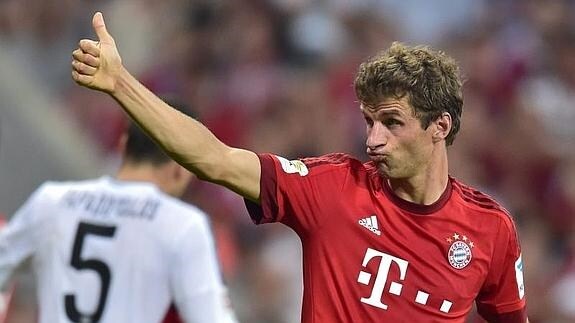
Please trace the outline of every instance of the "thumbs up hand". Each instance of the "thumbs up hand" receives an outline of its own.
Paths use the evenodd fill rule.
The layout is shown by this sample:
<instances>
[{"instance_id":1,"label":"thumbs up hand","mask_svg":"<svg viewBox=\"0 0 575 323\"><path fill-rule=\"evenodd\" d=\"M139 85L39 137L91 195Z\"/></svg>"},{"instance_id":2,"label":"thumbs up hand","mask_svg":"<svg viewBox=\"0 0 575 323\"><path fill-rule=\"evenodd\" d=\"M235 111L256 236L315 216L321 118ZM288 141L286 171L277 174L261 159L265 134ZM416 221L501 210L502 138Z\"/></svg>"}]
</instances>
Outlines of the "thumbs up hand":
<instances>
[{"instance_id":1,"label":"thumbs up hand","mask_svg":"<svg viewBox=\"0 0 575 323\"><path fill-rule=\"evenodd\" d=\"M92 24L98 38L98 41L83 39L79 42L79 48L73 51L72 72L72 77L76 83L86 87L109 93L114 93L120 72L123 68L120 55L119 54L114 40L107 30L102 14L98 12L93 15Z\"/></svg>"}]
</instances>

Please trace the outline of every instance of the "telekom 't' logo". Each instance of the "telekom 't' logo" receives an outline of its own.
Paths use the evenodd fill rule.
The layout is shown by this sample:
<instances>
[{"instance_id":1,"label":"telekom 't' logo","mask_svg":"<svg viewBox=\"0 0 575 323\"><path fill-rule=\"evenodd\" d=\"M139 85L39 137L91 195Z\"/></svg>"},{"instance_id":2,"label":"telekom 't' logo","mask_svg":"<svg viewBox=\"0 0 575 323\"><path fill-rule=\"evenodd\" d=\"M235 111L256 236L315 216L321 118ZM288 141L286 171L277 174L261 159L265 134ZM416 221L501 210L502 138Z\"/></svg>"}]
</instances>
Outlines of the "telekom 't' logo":
<instances>
[{"instance_id":1,"label":"telekom 't' logo","mask_svg":"<svg viewBox=\"0 0 575 323\"><path fill-rule=\"evenodd\" d=\"M399 280L404 280L409 262L407 261L370 248L368 248L361 266L366 267L371 260L375 258L379 258L379 266L375 278L371 294L368 298L361 298L361 302L386 310L388 305L384 304L382 300L390 269L393 264L396 264L399 268L400 275ZM370 285L372 274L361 270L358 277L358 282L365 285ZM389 288L389 293L400 296L403 285L394 281L392 281Z\"/></svg>"}]
</instances>

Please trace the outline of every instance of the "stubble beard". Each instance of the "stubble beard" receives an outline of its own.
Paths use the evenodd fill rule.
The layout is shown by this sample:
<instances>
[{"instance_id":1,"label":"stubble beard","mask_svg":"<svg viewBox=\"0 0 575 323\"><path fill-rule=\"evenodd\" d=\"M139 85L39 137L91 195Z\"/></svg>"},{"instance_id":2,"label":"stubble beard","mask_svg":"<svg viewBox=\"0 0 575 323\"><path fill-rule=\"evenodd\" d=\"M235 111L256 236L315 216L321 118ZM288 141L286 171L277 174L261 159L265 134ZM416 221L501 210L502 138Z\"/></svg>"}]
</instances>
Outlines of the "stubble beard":
<instances>
[{"instance_id":1,"label":"stubble beard","mask_svg":"<svg viewBox=\"0 0 575 323\"><path fill-rule=\"evenodd\" d=\"M393 173L391 168L384 162L378 162L377 165L378 174L382 177L385 178L392 178Z\"/></svg>"},{"instance_id":2,"label":"stubble beard","mask_svg":"<svg viewBox=\"0 0 575 323\"><path fill-rule=\"evenodd\" d=\"M408 178L410 175L410 171L408 166L407 169L403 163L398 164L389 159L384 162L378 162L377 165L378 174L384 178L391 179L397 179Z\"/></svg>"}]
</instances>

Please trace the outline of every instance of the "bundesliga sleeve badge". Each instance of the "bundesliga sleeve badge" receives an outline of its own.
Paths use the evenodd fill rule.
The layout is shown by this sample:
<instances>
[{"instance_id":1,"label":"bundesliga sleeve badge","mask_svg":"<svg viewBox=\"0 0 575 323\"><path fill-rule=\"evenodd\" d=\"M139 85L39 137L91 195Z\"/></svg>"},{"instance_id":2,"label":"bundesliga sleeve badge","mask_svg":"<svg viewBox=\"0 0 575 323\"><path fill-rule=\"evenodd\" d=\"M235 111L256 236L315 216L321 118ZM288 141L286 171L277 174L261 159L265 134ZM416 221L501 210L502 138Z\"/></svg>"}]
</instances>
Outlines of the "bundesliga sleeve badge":
<instances>
[{"instance_id":1,"label":"bundesliga sleeve badge","mask_svg":"<svg viewBox=\"0 0 575 323\"><path fill-rule=\"evenodd\" d=\"M309 172L308 168L306 166L302 161L298 160L288 160L285 158L276 155L276 157L280 162L282 168L284 172L290 174L297 173L301 176L306 176Z\"/></svg>"},{"instance_id":2,"label":"bundesliga sleeve badge","mask_svg":"<svg viewBox=\"0 0 575 323\"><path fill-rule=\"evenodd\" d=\"M454 234L446 239L447 243L451 244L447 256L449 263L453 268L458 269L462 269L466 267L471 261L472 257L472 248L474 247L474 243L465 235L459 235L458 233L454 233Z\"/></svg>"}]
</instances>

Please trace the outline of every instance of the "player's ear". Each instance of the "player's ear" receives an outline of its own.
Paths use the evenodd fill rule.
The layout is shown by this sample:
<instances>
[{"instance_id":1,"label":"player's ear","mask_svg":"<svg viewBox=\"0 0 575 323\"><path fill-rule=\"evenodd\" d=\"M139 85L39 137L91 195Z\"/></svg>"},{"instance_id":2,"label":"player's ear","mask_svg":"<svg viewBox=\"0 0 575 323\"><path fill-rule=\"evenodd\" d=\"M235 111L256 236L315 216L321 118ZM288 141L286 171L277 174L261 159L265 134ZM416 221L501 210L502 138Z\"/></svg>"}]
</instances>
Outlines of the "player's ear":
<instances>
[{"instance_id":1,"label":"player's ear","mask_svg":"<svg viewBox=\"0 0 575 323\"><path fill-rule=\"evenodd\" d=\"M169 166L172 177L173 178L180 181L181 180L188 180L191 175L191 173L186 169L185 168L174 161L171 161Z\"/></svg>"},{"instance_id":2,"label":"player's ear","mask_svg":"<svg viewBox=\"0 0 575 323\"><path fill-rule=\"evenodd\" d=\"M175 162L173 162L171 166L171 169L173 173L174 178L178 179L178 180L182 178L184 174L183 175L184 170L182 166L181 166Z\"/></svg>"},{"instance_id":3,"label":"player's ear","mask_svg":"<svg viewBox=\"0 0 575 323\"><path fill-rule=\"evenodd\" d=\"M451 115L447 112L443 112L436 120L432 122L433 129L433 142L438 142L445 139L449 134L451 130L452 126L452 120Z\"/></svg>"},{"instance_id":4,"label":"player's ear","mask_svg":"<svg viewBox=\"0 0 575 323\"><path fill-rule=\"evenodd\" d=\"M168 166L170 174L171 182L171 195L175 196L180 197L184 194L187 188L188 187L193 176L191 172L175 162L170 162Z\"/></svg>"},{"instance_id":5,"label":"player's ear","mask_svg":"<svg viewBox=\"0 0 575 323\"><path fill-rule=\"evenodd\" d=\"M116 148L118 153L122 156L124 156L126 149L127 142L128 140L128 136L127 132L123 132L118 141L117 146Z\"/></svg>"}]
</instances>

